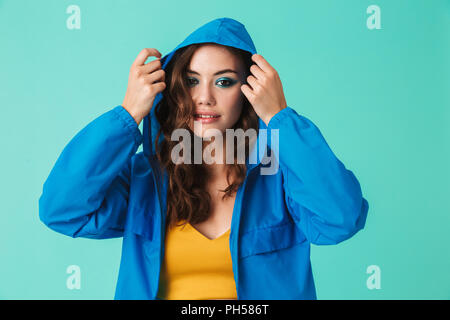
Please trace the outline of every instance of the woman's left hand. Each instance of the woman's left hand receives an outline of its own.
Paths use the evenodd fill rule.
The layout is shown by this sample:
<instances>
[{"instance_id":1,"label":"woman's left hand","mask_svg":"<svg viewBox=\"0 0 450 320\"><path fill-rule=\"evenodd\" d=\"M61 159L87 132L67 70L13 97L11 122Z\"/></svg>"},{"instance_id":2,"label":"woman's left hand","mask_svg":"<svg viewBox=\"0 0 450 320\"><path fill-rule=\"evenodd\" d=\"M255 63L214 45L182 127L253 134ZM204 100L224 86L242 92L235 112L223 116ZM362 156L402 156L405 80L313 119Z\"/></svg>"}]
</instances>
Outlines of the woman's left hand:
<instances>
[{"instance_id":1,"label":"woman's left hand","mask_svg":"<svg viewBox=\"0 0 450 320\"><path fill-rule=\"evenodd\" d=\"M252 74L247 77L247 84L241 85L241 90L249 101L258 115L264 122L267 126L272 117L287 106L283 90L281 81L277 72L262 56L258 54L252 55L252 60L257 64L251 66L250 70Z\"/></svg>"}]
</instances>

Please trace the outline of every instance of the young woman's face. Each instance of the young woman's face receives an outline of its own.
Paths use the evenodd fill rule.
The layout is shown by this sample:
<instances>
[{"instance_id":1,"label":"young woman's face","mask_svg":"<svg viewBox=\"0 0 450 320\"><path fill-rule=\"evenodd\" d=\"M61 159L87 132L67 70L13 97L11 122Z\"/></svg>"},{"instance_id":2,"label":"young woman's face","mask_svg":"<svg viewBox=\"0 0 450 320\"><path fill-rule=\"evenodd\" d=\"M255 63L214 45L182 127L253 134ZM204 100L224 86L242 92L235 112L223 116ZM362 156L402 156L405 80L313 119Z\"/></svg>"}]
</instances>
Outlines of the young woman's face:
<instances>
[{"instance_id":1,"label":"young woman's face","mask_svg":"<svg viewBox=\"0 0 450 320\"><path fill-rule=\"evenodd\" d=\"M213 128L220 130L223 134L227 128L232 128L240 116L244 100L244 96L240 88L245 81L246 77L244 66L241 60L225 48L219 45L207 44L198 49L192 57L188 68L186 80L190 88L190 92L195 105L195 111L191 123L191 128L197 136L202 137L212 136L204 131ZM197 114L211 114L215 116L214 118L201 118ZM197 123L194 127L194 121Z\"/></svg>"}]
</instances>

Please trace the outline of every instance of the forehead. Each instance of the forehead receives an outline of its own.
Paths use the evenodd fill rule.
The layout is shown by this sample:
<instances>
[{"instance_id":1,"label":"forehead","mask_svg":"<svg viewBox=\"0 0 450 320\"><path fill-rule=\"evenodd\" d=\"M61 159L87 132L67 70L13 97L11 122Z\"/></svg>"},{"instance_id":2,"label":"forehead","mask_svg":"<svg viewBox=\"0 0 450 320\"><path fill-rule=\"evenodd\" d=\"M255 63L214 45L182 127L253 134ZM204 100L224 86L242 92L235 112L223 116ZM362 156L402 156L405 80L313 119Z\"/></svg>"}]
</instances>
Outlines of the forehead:
<instances>
[{"instance_id":1,"label":"forehead","mask_svg":"<svg viewBox=\"0 0 450 320\"><path fill-rule=\"evenodd\" d=\"M207 44L202 46L195 51L192 57L189 65L190 69L194 70L200 73L213 73L219 70L226 69L233 69L239 72L241 71L242 63L239 57L238 57L229 50L223 46L211 44Z\"/></svg>"}]
</instances>

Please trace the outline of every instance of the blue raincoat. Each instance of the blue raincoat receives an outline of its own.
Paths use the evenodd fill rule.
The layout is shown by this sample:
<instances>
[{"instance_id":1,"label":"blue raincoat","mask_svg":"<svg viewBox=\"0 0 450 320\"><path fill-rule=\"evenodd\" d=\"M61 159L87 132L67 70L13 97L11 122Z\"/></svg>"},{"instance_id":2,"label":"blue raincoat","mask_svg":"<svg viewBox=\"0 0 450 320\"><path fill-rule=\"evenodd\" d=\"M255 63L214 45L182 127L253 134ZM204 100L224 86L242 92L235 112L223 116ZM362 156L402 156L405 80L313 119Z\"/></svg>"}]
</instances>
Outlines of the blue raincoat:
<instances>
[{"instance_id":1,"label":"blue raincoat","mask_svg":"<svg viewBox=\"0 0 450 320\"><path fill-rule=\"evenodd\" d=\"M369 203L363 197L358 180L335 155L314 123L288 106L274 115L267 125L259 118L260 129L278 129L279 143L274 147L271 135L264 139L259 133L250 157L246 159L247 171L244 183L238 189L233 211L229 244L238 299L317 299L310 261L310 244L327 245L336 244L349 238L365 226ZM80 131L64 148L43 186L43 192L39 199L39 216L42 222L52 230L74 238L81 237L95 239L123 237L122 255L115 295L115 299L157 299L160 272L164 254L167 173L159 171L153 142L159 126L154 113L155 107L162 97L161 93L156 97L150 113L144 118L142 134L132 116L120 105L96 118ZM196 30L172 51L161 58L163 70L177 49L195 43L211 42L243 49L254 54L256 49L243 24L229 18L220 18L207 23ZM267 155L277 147L279 169L271 174L261 174L262 170L274 165L264 161L263 155ZM135 153L142 142L143 152Z\"/></svg>"}]
</instances>

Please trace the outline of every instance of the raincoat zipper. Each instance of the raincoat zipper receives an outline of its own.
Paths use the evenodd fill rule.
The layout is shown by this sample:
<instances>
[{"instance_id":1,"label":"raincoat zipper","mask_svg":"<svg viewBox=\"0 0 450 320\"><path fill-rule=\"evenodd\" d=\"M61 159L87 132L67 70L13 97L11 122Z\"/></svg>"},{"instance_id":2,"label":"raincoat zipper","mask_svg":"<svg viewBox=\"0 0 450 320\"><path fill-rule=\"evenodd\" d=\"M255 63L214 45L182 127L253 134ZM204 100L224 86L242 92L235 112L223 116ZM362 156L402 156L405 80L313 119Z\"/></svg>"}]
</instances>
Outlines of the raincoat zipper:
<instances>
[{"instance_id":1,"label":"raincoat zipper","mask_svg":"<svg viewBox=\"0 0 450 320\"><path fill-rule=\"evenodd\" d=\"M162 264L162 258L164 255L164 246L165 228L164 226L165 222L165 210L163 210L162 206L161 195L158 181L164 182L159 173L160 172L156 173L153 163L150 161L151 166L155 176L154 183L156 187L157 193L158 193L159 205L161 212L160 235L161 233L160 242L160 250L159 265L157 279L156 292L155 290L154 298L156 301L159 289L160 283L159 278L160 280L160 276Z\"/></svg>"},{"instance_id":2,"label":"raincoat zipper","mask_svg":"<svg viewBox=\"0 0 450 320\"><path fill-rule=\"evenodd\" d=\"M229 242L230 246L230 251L232 255L233 274L234 274L237 297L237 300L240 300L239 295L239 285L238 287L239 279L239 274L238 270L239 266L238 249L239 231L241 214L243 201L245 193L245 189L250 172L260 165L259 164L247 170L243 185L238 189L233 210L231 225L230 240ZM235 215L235 210L237 202L239 202L238 214L239 216ZM236 226L235 226L233 230L233 221ZM235 245L235 249L233 251L233 244ZM237 222L235 222L237 216Z\"/></svg>"},{"instance_id":3,"label":"raincoat zipper","mask_svg":"<svg viewBox=\"0 0 450 320\"><path fill-rule=\"evenodd\" d=\"M235 283L236 288L237 300L239 300L238 282L239 277L238 272L238 256L237 252L238 248L238 239L235 237L239 235L239 228L240 216L242 208L242 200L248 176L248 171L247 173L244 182L241 188L238 189L238 194L237 194L233 208L230 236L229 242L230 252L232 256L232 266ZM239 205L238 211L235 211L237 202ZM239 217L235 216L235 212L239 212ZM237 217L239 221L235 222ZM233 228L234 223L237 225ZM235 245L234 251L233 249L233 245Z\"/></svg>"}]
</instances>

